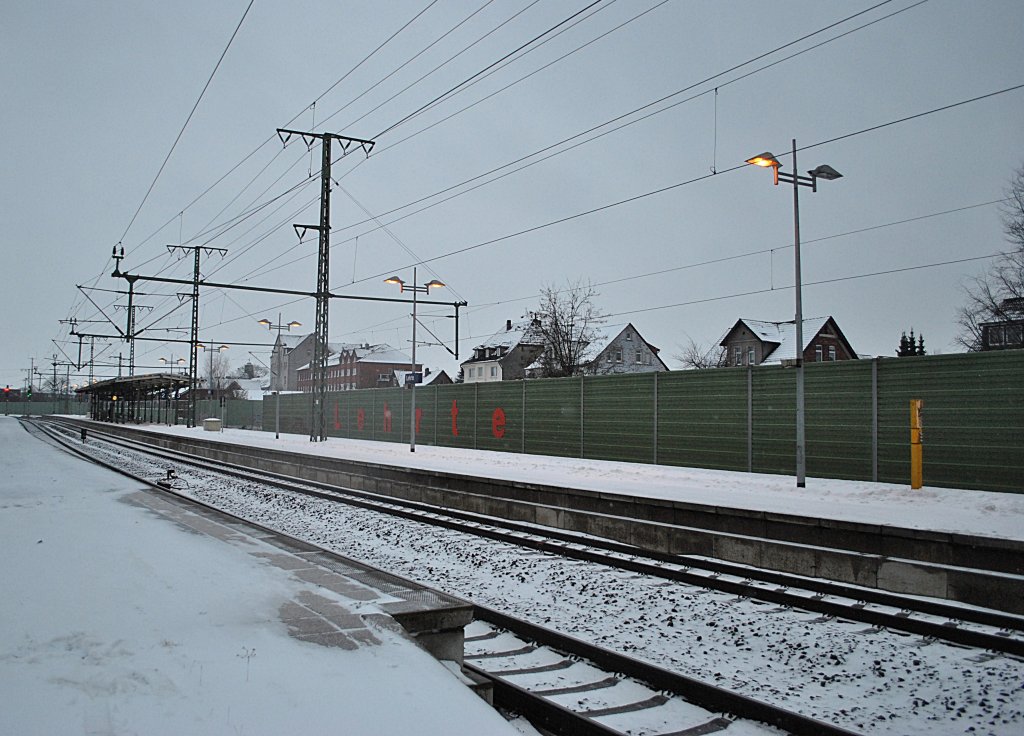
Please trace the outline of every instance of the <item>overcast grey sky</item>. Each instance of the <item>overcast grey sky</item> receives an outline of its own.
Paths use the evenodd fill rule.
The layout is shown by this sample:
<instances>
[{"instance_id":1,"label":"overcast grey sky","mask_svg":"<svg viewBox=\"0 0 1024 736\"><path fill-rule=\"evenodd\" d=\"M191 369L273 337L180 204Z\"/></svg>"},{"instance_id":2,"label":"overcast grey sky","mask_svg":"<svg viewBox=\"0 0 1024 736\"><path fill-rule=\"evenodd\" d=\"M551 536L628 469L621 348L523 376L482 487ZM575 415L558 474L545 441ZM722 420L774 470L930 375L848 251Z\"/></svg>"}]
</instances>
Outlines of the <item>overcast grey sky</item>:
<instances>
[{"instance_id":1,"label":"overcast grey sky","mask_svg":"<svg viewBox=\"0 0 1024 736\"><path fill-rule=\"evenodd\" d=\"M430 0L254 2L166 166L132 220L249 2L6 2L0 31L2 258L0 384L23 385L30 358L49 375L55 340L74 358L78 347L60 321L75 317L83 330L114 334L103 313L124 324L109 252L122 241L128 271L190 279L192 263L167 254L170 242L226 247L228 257L204 257L203 274L218 282L310 291L316 286L316 243L299 244L290 224L317 222L319 153L294 142L284 149L273 132L284 125L377 140L369 160L357 150L333 166L331 285L339 294L395 296L384 276L439 278L451 286L432 298L464 301L460 354L533 306L540 287L582 278L595 284L610 325L631 321L668 361L686 341L716 342L738 317L777 321L793 319L792 191L772 186L770 172L738 164L767 149L782 157L797 138L801 172L827 162L846 176L800 192L805 316L833 315L858 353L891 356L904 329L924 334L929 352L953 352L962 283L985 270L991 260L931 265L993 254L1006 247L995 202L1024 158L1024 93L1021 89L828 143L836 138L1024 83L1024 4L1017 0L893 0L887 3L646 0ZM273 335L255 323L261 316L314 324L313 300L208 288L200 298L203 341L271 343ZM331 341L385 342L409 350L408 307L334 300L330 320ZM174 295L184 287L139 283L139 323L154 337L181 336L167 329L188 328L191 310ZM410 120L410 113L592 4L545 44L533 43L481 80ZM185 345L139 341L136 362L143 367L186 354ZM497 181L442 201L492 177L444 190L531 154ZM424 307L424 321L451 344L453 322ZM441 347L422 348L427 366L455 368ZM96 343L106 363L129 351L123 342ZM548 148L663 98L661 102L605 128ZM248 347L230 350L233 366L248 361ZM268 347L250 348L266 362Z\"/></svg>"}]
</instances>

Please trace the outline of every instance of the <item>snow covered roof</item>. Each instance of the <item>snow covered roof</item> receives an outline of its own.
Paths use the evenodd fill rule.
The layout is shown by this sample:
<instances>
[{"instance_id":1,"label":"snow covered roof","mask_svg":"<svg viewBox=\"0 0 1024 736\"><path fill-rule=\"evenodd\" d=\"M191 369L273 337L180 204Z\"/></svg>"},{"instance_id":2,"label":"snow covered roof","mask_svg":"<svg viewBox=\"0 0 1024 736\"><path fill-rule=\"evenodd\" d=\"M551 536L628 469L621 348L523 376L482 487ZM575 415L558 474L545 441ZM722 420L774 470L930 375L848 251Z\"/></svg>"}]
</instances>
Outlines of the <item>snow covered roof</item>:
<instances>
[{"instance_id":1,"label":"snow covered roof","mask_svg":"<svg viewBox=\"0 0 1024 736\"><path fill-rule=\"evenodd\" d=\"M340 356L342 352L356 352L356 362L406 364L411 364L410 356L386 344L375 345L352 343L329 343L328 364L331 356ZM311 368L311 362L301 366L297 370L303 371Z\"/></svg>"},{"instance_id":2,"label":"snow covered roof","mask_svg":"<svg viewBox=\"0 0 1024 736\"><path fill-rule=\"evenodd\" d=\"M531 319L527 319L517 322L508 321L505 328L495 333L476 348L490 348L505 347L509 349L521 344L539 346L544 345L544 338L539 323Z\"/></svg>"},{"instance_id":3,"label":"snow covered roof","mask_svg":"<svg viewBox=\"0 0 1024 736\"><path fill-rule=\"evenodd\" d=\"M386 344L372 345L367 349L364 348L357 362L379 363L410 364L411 360L410 356Z\"/></svg>"},{"instance_id":4,"label":"snow covered roof","mask_svg":"<svg viewBox=\"0 0 1024 736\"><path fill-rule=\"evenodd\" d=\"M433 383L443 375L444 375L449 383L452 380L447 375L446 371L442 369L437 371L432 371L429 375L425 375L420 385L423 386L429 385Z\"/></svg>"},{"instance_id":5,"label":"snow covered roof","mask_svg":"<svg viewBox=\"0 0 1024 736\"><path fill-rule=\"evenodd\" d=\"M590 345L590 351L592 355L598 355L623 334L627 328L631 328L634 333L657 355L660 351L660 349L648 342L632 322L603 326L601 334L597 335Z\"/></svg>"},{"instance_id":6,"label":"snow covered roof","mask_svg":"<svg viewBox=\"0 0 1024 736\"><path fill-rule=\"evenodd\" d=\"M770 322L741 318L741 322L764 342L777 344L775 348L767 354L762 361L763 364L777 364L786 359L797 358L795 321L783 322ZM801 354L831 318L831 316L804 319L802 323L803 339L804 344L800 350Z\"/></svg>"},{"instance_id":7,"label":"snow covered roof","mask_svg":"<svg viewBox=\"0 0 1024 736\"><path fill-rule=\"evenodd\" d=\"M328 355L337 355L346 351L357 351L364 346L358 343L328 343Z\"/></svg>"},{"instance_id":8,"label":"snow covered roof","mask_svg":"<svg viewBox=\"0 0 1024 736\"><path fill-rule=\"evenodd\" d=\"M262 385L265 379L263 378L255 378L253 379L233 379L238 385L240 389L245 391L248 398L259 398L265 389Z\"/></svg>"},{"instance_id":9,"label":"snow covered roof","mask_svg":"<svg viewBox=\"0 0 1024 736\"><path fill-rule=\"evenodd\" d=\"M310 335L284 334L283 332L279 337L282 345L287 349L291 350L298 346L298 345Z\"/></svg>"}]
</instances>

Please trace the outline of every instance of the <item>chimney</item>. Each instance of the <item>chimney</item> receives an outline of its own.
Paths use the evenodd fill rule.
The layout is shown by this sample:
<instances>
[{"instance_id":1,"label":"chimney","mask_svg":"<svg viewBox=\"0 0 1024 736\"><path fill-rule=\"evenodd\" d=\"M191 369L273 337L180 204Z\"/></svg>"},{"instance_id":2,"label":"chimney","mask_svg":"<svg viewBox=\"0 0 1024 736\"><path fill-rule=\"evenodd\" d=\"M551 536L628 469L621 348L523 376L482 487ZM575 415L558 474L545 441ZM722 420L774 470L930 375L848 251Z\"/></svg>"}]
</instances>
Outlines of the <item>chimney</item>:
<instances>
[{"instance_id":1,"label":"chimney","mask_svg":"<svg viewBox=\"0 0 1024 736\"><path fill-rule=\"evenodd\" d=\"M506 322L506 331L511 331L512 327L512 322L509 318Z\"/></svg>"}]
</instances>

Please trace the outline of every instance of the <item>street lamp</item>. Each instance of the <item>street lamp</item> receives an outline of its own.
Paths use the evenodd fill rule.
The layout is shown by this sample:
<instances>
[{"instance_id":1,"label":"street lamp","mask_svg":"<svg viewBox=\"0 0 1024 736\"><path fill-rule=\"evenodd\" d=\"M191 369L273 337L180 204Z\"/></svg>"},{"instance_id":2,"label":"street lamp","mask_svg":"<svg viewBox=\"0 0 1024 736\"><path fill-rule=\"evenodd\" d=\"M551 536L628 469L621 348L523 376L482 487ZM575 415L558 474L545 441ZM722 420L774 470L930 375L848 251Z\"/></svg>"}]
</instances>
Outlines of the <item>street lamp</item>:
<instances>
[{"instance_id":1,"label":"street lamp","mask_svg":"<svg viewBox=\"0 0 1024 736\"><path fill-rule=\"evenodd\" d=\"M159 358L160 362L166 365L171 365L171 372L173 376L174 369L173 365L184 365L186 361L183 357L179 357L176 361L174 358L173 353L169 359L162 357Z\"/></svg>"},{"instance_id":2,"label":"street lamp","mask_svg":"<svg viewBox=\"0 0 1024 736\"><path fill-rule=\"evenodd\" d=\"M796 374L796 465L797 487L805 488L806 462L805 413L804 388L803 357L804 346L803 339L802 281L801 272L799 214L799 186L808 186L815 193L818 179L833 180L843 176L829 165L821 165L808 172L808 176L802 176L796 173L797 165L797 150L795 138L792 142L793 173L780 171L782 164L772 153L766 152L745 160L750 164L773 169L775 186L781 181L793 184L794 222L795 300L796 356L795 360Z\"/></svg>"},{"instance_id":3,"label":"street lamp","mask_svg":"<svg viewBox=\"0 0 1024 736\"><path fill-rule=\"evenodd\" d=\"M281 386L281 364L282 346L277 344L278 360L278 370L276 376L277 388L275 392L275 439L279 439L280 396ZM280 342L280 335L281 331L286 330L290 331L294 327L300 327L301 323L296 321L292 321L286 324L282 324L281 312L279 315L278 322L275 324L265 318L257 322L269 329L278 331L278 338L277 342Z\"/></svg>"},{"instance_id":4,"label":"street lamp","mask_svg":"<svg viewBox=\"0 0 1024 736\"><path fill-rule=\"evenodd\" d=\"M410 429L410 452L415 452L416 424L416 415L415 390L417 381L416 366L417 293L429 294L430 289L444 287L445 284L435 279L423 285L416 285L417 275L417 270L414 266L413 283L408 285L401 279L395 276L386 279L385 283L398 285L401 292L411 291L413 295L412 330L412 363L411 368L412 380L410 384L411 395Z\"/></svg>"}]
</instances>

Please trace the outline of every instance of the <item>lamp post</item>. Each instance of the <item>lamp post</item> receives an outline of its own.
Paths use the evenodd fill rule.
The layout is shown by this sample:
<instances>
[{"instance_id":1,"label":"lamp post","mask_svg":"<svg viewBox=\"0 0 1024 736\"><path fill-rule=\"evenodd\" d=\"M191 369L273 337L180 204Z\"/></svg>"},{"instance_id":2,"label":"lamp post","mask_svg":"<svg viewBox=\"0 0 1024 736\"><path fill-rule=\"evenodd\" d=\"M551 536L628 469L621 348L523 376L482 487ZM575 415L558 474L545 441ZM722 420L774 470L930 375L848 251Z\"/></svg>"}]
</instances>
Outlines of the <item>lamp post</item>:
<instances>
[{"instance_id":1,"label":"lamp post","mask_svg":"<svg viewBox=\"0 0 1024 736\"><path fill-rule=\"evenodd\" d=\"M807 176L797 175L797 153L796 140L792 139L793 173L780 171L782 164L772 153L766 152L745 160L750 164L773 169L774 183L777 187L780 180L793 185L795 291L796 373L796 485L801 488L805 487L806 465L805 408L803 361L804 344L803 339L802 280L801 271L799 212L799 186L808 186L816 193L818 180L835 180L843 175L828 165L821 165L809 171Z\"/></svg>"},{"instance_id":2,"label":"lamp post","mask_svg":"<svg viewBox=\"0 0 1024 736\"><path fill-rule=\"evenodd\" d=\"M166 365L171 365L171 372L173 376L174 370L174 365L184 365L186 361L183 357L179 357L176 361L174 358L173 353L169 359L162 357L159 358L160 362Z\"/></svg>"},{"instance_id":3,"label":"lamp post","mask_svg":"<svg viewBox=\"0 0 1024 736\"><path fill-rule=\"evenodd\" d=\"M277 345L278 358L277 362L278 368L276 375L276 379L277 387L275 391L275 439L279 439L280 396L281 386L281 356L282 352L281 345ZM258 321L258 323L278 332L278 343L280 340L280 334L284 329L289 331L294 327L301 327L301 322L293 321L286 324L282 324L281 312L279 314L278 322L275 324L265 318Z\"/></svg>"},{"instance_id":4,"label":"lamp post","mask_svg":"<svg viewBox=\"0 0 1024 736\"><path fill-rule=\"evenodd\" d=\"M411 291L413 295L412 328L412 349L411 366L412 380L410 384L411 398L410 425L410 452L415 452L416 426L416 413L415 392L417 380L416 369L417 293L429 294L430 289L444 287L445 284L435 279L423 285L416 285L417 270L414 266L413 283L408 285L401 279L395 276L386 279L384 283L395 284L399 286L400 292Z\"/></svg>"}]
</instances>

